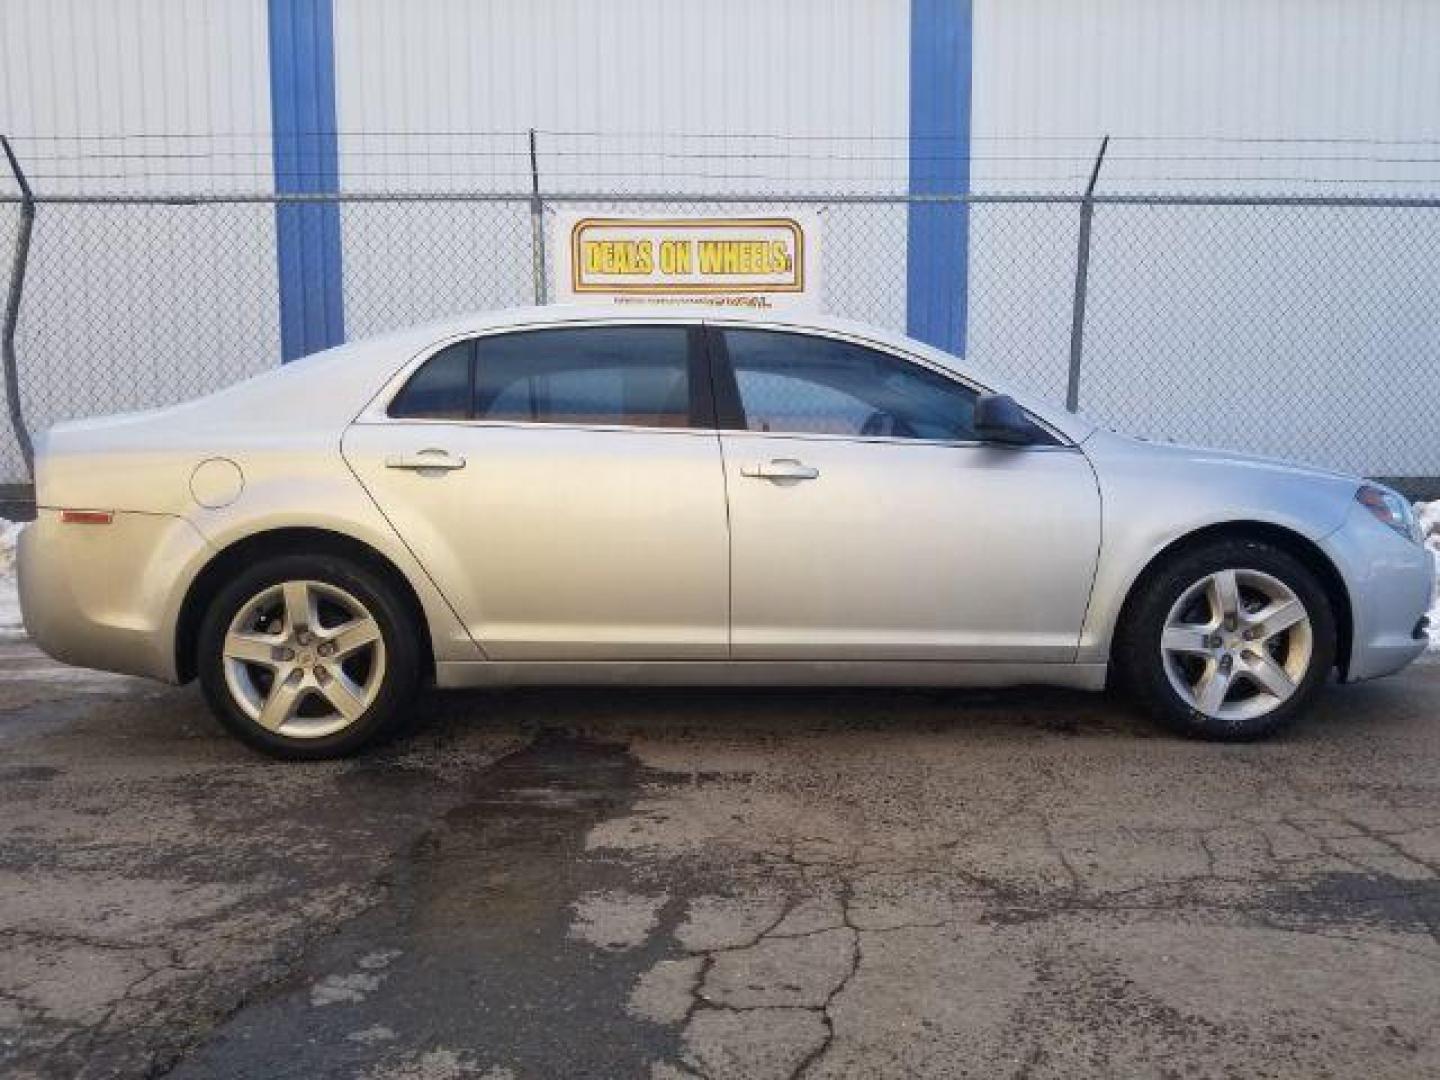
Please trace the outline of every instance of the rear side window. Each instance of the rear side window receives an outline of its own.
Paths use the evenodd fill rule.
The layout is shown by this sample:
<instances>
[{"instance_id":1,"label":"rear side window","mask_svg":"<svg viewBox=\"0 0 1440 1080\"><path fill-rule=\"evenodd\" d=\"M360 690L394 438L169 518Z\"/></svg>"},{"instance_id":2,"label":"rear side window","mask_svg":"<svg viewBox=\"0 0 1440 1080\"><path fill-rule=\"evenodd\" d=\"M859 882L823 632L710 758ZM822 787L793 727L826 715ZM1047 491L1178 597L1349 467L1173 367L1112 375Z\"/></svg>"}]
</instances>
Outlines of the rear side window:
<instances>
[{"instance_id":1,"label":"rear side window","mask_svg":"<svg viewBox=\"0 0 1440 1080\"><path fill-rule=\"evenodd\" d=\"M470 415L472 344L467 341L450 346L431 357L410 379L390 404L389 415L396 418L421 419L468 419Z\"/></svg>"},{"instance_id":2,"label":"rear side window","mask_svg":"<svg viewBox=\"0 0 1440 1080\"><path fill-rule=\"evenodd\" d=\"M622 326L535 331L481 338L476 342L475 419L545 423L685 427L690 423L688 336L685 327Z\"/></svg>"},{"instance_id":3,"label":"rear side window","mask_svg":"<svg viewBox=\"0 0 1440 1080\"><path fill-rule=\"evenodd\" d=\"M528 331L484 337L445 348L424 364L393 400L388 414L396 418L451 419L610 426L689 427L691 420L690 357L685 326L616 326Z\"/></svg>"}]
</instances>

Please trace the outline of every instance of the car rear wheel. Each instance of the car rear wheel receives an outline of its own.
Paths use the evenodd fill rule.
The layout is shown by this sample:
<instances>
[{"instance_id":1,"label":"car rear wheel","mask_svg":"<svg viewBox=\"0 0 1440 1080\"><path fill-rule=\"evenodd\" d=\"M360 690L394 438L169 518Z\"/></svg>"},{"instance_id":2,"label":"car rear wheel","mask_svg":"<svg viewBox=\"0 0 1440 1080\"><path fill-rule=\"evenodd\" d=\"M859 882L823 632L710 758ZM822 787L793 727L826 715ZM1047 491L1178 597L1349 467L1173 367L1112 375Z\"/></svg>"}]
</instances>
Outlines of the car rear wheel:
<instances>
[{"instance_id":1,"label":"car rear wheel","mask_svg":"<svg viewBox=\"0 0 1440 1080\"><path fill-rule=\"evenodd\" d=\"M288 556L264 561L238 576L214 598L203 621L200 637L200 681L210 705L225 726L248 744L272 756L293 759L330 758L353 753L390 730L403 715L419 679L418 629L393 585L364 566L334 556Z\"/></svg>"},{"instance_id":2,"label":"car rear wheel","mask_svg":"<svg viewBox=\"0 0 1440 1080\"><path fill-rule=\"evenodd\" d=\"M1288 552L1258 540L1219 540L1175 556L1142 582L1117 638L1116 661L1134 696L1164 725L1187 735L1224 740L1247 740L1268 736L1302 713L1325 682L1335 662L1336 638L1334 615L1325 590L1312 571Z\"/></svg>"}]
</instances>

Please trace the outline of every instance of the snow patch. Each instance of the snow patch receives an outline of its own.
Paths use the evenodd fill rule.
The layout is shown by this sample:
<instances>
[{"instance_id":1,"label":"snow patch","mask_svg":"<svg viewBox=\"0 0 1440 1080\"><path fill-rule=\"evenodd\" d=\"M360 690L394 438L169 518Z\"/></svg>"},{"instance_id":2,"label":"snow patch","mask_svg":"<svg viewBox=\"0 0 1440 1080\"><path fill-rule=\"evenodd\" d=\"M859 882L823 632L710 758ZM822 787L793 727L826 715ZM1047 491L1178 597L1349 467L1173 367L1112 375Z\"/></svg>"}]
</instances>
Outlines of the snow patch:
<instances>
[{"instance_id":1,"label":"snow patch","mask_svg":"<svg viewBox=\"0 0 1440 1080\"><path fill-rule=\"evenodd\" d=\"M1436 589L1432 596L1432 605L1429 612L1430 630L1429 650L1433 653L1440 652L1440 499L1427 503L1415 503L1415 512L1428 548L1436 555L1433 567L1436 577Z\"/></svg>"},{"instance_id":2,"label":"snow patch","mask_svg":"<svg viewBox=\"0 0 1440 1080\"><path fill-rule=\"evenodd\" d=\"M311 987L311 1003L313 1007L323 1007L339 1003L359 1004L364 1002L371 993L378 989L384 977L359 973L352 973L343 975L329 975Z\"/></svg>"},{"instance_id":3,"label":"snow patch","mask_svg":"<svg viewBox=\"0 0 1440 1080\"><path fill-rule=\"evenodd\" d=\"M25 633L19 602L16 578L16 548L23 523L15 522L0 518L0 641L24 639Z\"/></svg>"}]
</instances>

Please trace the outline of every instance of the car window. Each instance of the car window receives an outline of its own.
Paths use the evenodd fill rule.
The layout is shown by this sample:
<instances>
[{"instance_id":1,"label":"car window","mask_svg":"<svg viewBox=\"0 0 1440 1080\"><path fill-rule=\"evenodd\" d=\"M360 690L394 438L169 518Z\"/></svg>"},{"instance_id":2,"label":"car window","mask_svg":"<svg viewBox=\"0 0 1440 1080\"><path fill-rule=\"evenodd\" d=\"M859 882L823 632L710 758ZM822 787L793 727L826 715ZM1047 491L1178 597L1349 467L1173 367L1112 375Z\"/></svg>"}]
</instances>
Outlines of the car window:
<instances>
[{"instance_id":1,"label":"car window","mask_svg":"<svg viewBox=\"0 0 1440 1080\"><path fill-rule=\"evenodd\" d=\"M726 330L725 340L748 430L762 432L807 433L961 441L975 440L972 421L976 392L950 379L895 356L852 343L800 334L753 330Z\"/></svg>"},{"instance_id":2,"label":"car window","mask_svg":"<svg viewBox=\"0 0 1440 1080\"><path fill-rule=\"evenodd\" d=\"M477 419L551 423L686 427L691 422L687 329L677 326L616 326L528 331L477 339L473 416Z\"/></svg>"},{"instance_id":3,"label":"car window","mask_svg":"<svg viewBox=\"0 0 1440 1080\"><path fill-rule=\"evenodd\" d=\"M467 419L470 414L470 371L471 343L467 341L450 346L433 355L411 378L393 400L388 411L391 417L413 419Z\"/></svg>"}]
</instances>

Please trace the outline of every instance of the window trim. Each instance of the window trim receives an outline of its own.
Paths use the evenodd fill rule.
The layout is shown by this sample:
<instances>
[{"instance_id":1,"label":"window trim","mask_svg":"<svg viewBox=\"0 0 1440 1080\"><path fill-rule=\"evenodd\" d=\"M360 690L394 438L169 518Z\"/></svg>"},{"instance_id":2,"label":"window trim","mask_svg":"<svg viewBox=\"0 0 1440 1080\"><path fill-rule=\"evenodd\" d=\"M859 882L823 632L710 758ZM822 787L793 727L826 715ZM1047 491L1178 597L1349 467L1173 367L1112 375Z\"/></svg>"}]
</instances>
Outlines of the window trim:
<instances>
[{"instance_id":1,"label":"window trim","mask_svg":"<svg viewBox=\"0 0 1440 1080\"><path fill-rule=\"evenodd\" d=\"M713 434L715 430L715 401L704 323L696 321L635 320L556 322L501 327L458 333L425 347L397 372L353 422L357 423L406 424L599 431L637 431L657 433ZM688 405L687 423L678 427L612 423L559 422L505 419L480 419L475 416L475 393L480 340L492 337L562 331L620 329L639 327L652 327L684 330ZM391 409L410 383L430 361L443 352L457 345L468 344L468 384L467 417L412 417L392 415Z\"/></svg>"},{"instance_id":2,"label":"window trim","mask_svg":"<svg viewBox=\"0 0 1440 1080\"><path fill-rule=\"evenodd\" d=\"M723 327L707 324L704 328L714 400L716 425L717 431L748 431L742 402L739 395L738 382L730 357Z\"/></svg>"},{"instance_id":3,"label":"window trim","mask_svg":"<svg viewBox=\"0 0 1440 1080\"><path fill-rule=\"evenodd\" d=\"M746 320L726 320L723 316L694 318L655 317L611 318L583 316L570 320L550 320L459 330L420 348L387 379L351 423L371 425L398 424L448 426L524 428L623 432L627 431L689 436L722 433L748 434L763 437L962 447L987 447L992 445L978 441L959 442L813 433L763 433L726 425L736 417L726 413L738 397L738 386L726 405L734 377L724 350L724 329L753 329L838 340L870 348L927 369L979 393L995 392L991 388L922 355L859 334L817 326ZM399 418L388 417L389 405L421 365L446 347L468 340L476 341L499 334L564 329L598 328L611 326L665 326L686 328L691 349L700 340L699 363L708 369L712 415L707 425L680 427L644 427L629 425L581 425L512 421ZM1006 452L1079 452L1079 444L1040 416L1026 408L1030 420L1055 440L1054 444L1006 448ZM695 382L692 369L692 409Z\"/></svg>"},{"instance_id":4,"label":"window trim","mask_svg":"<svg viewBox=\"0 0 1440 1080\"><path fill-rule=\"evenodd\" d=\"M712 379L716 387L718 429L722 432L770 438L949 447L989 447L994 445L978 439L958 440L816 432L762 432L749 429L738 387L738 381L725 338L726 331L752 331L787 334L836 341L869 349L937 375L978 395L995 392L975 381L914 354L860 336L814 328L777 324L707 321L705 326L710 342L709 353L712 364ZM1051 444L1006 447L1007 452L1073 450L1078 448L1069 439L1027 408L1024 413L1038 428L1055 441Z\"/></svg>"},{"instance_id":5,"label":"window trim","mask_svg":"<svg viewBox=\"0 0 1440 1080\"><path fill-rule=\"evenodd\" d=\"M474 419L474 409L476 353L473 339L462 338L447 343L429 352L421 362L406 369L406 375L384 405L383 410L386 419L402 422L430 422L463 423ZM443 417L404 416L394 414L396 404L431 361L459 344L465 346L466 380L466 415L462 417L449 416Z\"/></svg>"}]
</instances>

